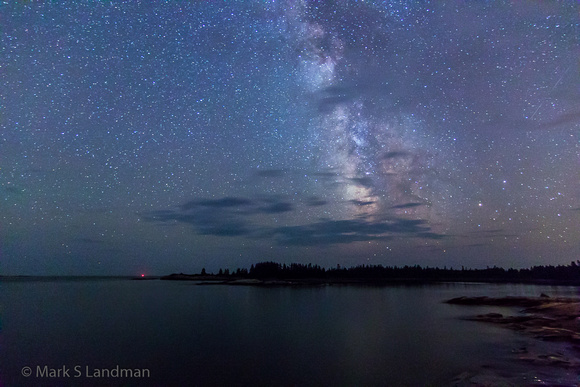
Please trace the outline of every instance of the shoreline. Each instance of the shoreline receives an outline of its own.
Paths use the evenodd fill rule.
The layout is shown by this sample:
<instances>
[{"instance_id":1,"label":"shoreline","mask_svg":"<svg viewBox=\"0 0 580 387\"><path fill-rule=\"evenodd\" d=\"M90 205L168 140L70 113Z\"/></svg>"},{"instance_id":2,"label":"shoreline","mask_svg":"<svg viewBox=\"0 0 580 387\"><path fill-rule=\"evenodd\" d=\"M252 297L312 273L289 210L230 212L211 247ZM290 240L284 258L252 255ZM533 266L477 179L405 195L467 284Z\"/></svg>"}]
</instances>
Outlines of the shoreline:
<instances>
[{"instance_id":1,"label":"shoreline","mask_svg":"<svg viewBox=\"0 0 580 387\"><path fill-rule=\"evenodd\" d=\"M490 323L527 334L546 341L560 341L572 344L580 352L580 298L558 297L552 298L545 295L538 297L503 297L499 298L483 297L461 297L448 300L444 302L452 305L475 306L524 307L517 315L504 315L500 313L480 314L464 318L468 320ZM576 365L580 366L580 362Z\"/></svg>"},{"instance_id":2,"label":"shoreline","mask_svg":"<svg viewBox=\"0 0 580 387\"><path fill-rule=\"evenodd\" d=\"M298 286L350 285L388 286L394 284L408 284L412 285L419 284L460 283L511 284L546 285L551 286L580 286L580 281L539 279L535 280L509 280L492 278L486 279L477 279L439 278L435 279L417 278L342 278L336 277L332 278L266 278L230 277L215 275L207 275L175 273L169 275L158 277L160 280L179 281L197 281L199 285L224 285L247 286L260 286L264 287L287 286L293 287Z\"/></svg>"},{"instance_id":3,"label":"shoreline","mask_svg":"<svg viewBox=\"0 0 580 387\"><path fill-rule=\"evenodd\" d=\"M65 282L126 280L137 281L154 281L158 280L169 281L181 281L192 282L198 285L222 285L268 287L297 287L342 285L343 286L361 286L428 285L452 283L457 284L463 283L470 284L514 284L548 286L563 286L580 287L580 281L539 279L515 280L497 279L493 278L485 279L431 278L427 279L423 278L318 278L254 278L211 275L187 274L180 273L161 276L148 276L144 277L130 276L81 276L77 275L67 276L60 276L50 275L44 276L30 275L0 276L0 282Z\"/></svg>"},{"instance_id":4,"label":"shoreline","mask_svg":"<svg viewBox=\"0 0 580 387\"><path fill-rule=\"evenodd\" d=\"M552 367L569 370L580 369L580 298L558 297L551 298L545 295L538 297L502 297L498 298L486 297L459 297L448 300L443 303L468 307L475 306L517 307L522 308L516 315L505 315L501 313L490 313L474 315L462 318L466 320L493 324L515 331L542 341L563 343L566 347L567 351L556 351L548 353L540 352L524 347L513 353L514 359L536 367Z\"/></svg>"},{"instance_id":5,"label":"shoreline","mask_svg":"<svg viewBox=\"0 0 580 387\"><path fill-rule=\"evenodd\" d=\"M547 342L558 343L556 348L547 349L542 346L531 343L512 350L510 360L537 370L542 370L542 374L567 375L580 369L580 298L558 297L551 298L543 293L540 297L458 297L443 302L447 304L462 306L467 308L481 306L495 306L503 308L521 308L516 315L505 315L501 313L490 313L467 316L461 319L492 324L518 332L540 342ZM492 366L484 368L478 371L466 372L456 376L449 384L455 386L494 385L516 386L521 384L522 379L530 378L526 382L536 382L532 379L537 372L524 373L520 370L512 373L505 369Z\"/></svg>"}]
</instances>

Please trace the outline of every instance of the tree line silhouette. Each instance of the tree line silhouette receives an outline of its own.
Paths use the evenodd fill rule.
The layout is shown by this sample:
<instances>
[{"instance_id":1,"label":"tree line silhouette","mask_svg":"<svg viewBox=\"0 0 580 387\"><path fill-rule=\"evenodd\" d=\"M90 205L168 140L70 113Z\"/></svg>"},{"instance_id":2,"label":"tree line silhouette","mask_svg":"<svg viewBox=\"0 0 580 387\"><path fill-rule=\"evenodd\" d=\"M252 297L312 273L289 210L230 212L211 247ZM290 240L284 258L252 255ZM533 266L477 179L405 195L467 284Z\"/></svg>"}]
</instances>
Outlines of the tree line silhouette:
<instances>
[{"instance_id":1,"label":"tree line silhouette","mask_svg":"<svg viewBox=\"0 0 580 387\"><path fill-rule=\"evenodd\" d=\"M267 280L314 279L334 280L338 279L351 280L355 279L366 280L414 280L437 281L474 281L523 282L554 281L580 285L580 260L572 262L568 265L545 265L521 269L506 269L494 266L483 269L474 269L462 267L462 269L430 267L423 267L419 265L398 267L394 266L372 265L360 265L347 268L338 265L334 268L325 268L318 265L294 263L288 265L270 261L253 264L249 269L239 268L233 271L226 269L220 269L217 275L206 273L205 268L201 270L203 275L236 278L247 278Z\"/></svg>"}]
</instances>

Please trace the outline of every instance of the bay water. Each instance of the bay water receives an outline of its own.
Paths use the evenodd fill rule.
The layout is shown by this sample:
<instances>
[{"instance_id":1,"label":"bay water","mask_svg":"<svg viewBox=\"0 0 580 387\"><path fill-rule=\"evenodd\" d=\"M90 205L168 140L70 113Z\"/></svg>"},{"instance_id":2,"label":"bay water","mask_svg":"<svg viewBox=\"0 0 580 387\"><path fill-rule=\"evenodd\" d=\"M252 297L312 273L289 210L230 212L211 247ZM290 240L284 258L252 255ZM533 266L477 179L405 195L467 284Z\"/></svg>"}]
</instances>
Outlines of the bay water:
<instances>
[{"instance_id":1,"label":"bay water","mask_svg":"<svg viewBox=\"0 0 580 387\"><path fill-rule=\"evenodd\" d=\"M41 385L246 385L250 386L433 385L452 385L453 378L465 372L474 374L490 369L519 383L573 383L577 377L575 371L546 368L535 369L514 358L514 352L524 347L540 346L547 351L564 351L566 344L546 343L492 324L463 320L465 316L493 312L516 315L518 308L474 307L444 304L445 300L461 296L539 296L542 292L554 296L578 296L578 288L568 287L510 284L450 283L421 285L365 286L264 287L216 285L201 286L193 282L163 281L134 281L126 279L88 279L0 280L0 386Z\"/></svg>"}]
</instances>

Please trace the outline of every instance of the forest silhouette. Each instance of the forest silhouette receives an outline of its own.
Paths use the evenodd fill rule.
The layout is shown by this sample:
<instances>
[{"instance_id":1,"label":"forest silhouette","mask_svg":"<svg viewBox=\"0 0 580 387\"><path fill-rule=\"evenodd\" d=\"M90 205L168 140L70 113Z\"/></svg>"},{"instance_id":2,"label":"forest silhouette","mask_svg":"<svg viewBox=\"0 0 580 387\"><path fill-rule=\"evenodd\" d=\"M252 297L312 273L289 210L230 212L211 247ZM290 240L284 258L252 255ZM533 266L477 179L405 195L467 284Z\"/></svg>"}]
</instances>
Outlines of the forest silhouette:
<instances>
[{"instance_id":1,"label":"forest silhouette","mask_svg":"<svg viewBox=\"0 0 580 387\"><path fill-rule=\"evenodd\" d=\"M389 281L455 281L484 282L518 282L551 283L574 285L580 285L580 260L572 262L568 265L544 265L518 269L511 268L507 269L494 266L485 269L423 267L419 265L398 267L394 266L372 265L360 265L347 268L339 265L332 268L325 268L318 265L297 263L283 264L271 261L261 262L251 265L250 269L241 268L231 271L227 269L219 269L218 274L208 274L204 267L198 275L174 274L163 278L168 279L239 280L237 279L278 280L286 281L295 280L316 280L324 282L367 282L371 283Z\"/></svg>"}]
</instances>

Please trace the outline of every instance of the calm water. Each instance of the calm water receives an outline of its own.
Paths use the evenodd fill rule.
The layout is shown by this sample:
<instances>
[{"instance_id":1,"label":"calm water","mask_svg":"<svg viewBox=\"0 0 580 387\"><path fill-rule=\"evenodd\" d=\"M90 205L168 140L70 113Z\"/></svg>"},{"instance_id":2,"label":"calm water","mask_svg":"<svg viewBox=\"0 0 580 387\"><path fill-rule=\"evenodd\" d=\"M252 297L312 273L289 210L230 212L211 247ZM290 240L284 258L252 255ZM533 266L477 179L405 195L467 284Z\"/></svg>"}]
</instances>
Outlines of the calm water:
<instances>
[{"instance_id":1,"label":"calm water","mask_svg":"<svg viewBox=\"0 0 580 387\"><path fill-rule=\"evenodd\" d=\"M270 288L219 286L198 286L190 282L110 280L16 282L0 282L0 385L179 385L444 385L461 372L479 370L482 366L497 367L502 372L513 372L528 381L531 374L570 382L575 376L548 369L530 370L510 360L511 351L538 341L492 325L461 320L457 317L487 312L502 308L453 306L441 303L446 299L463 295L472 296L537 295L541 294L578 296L578 288L519 285L450 284L380 287L329 286L312 288ZM147 369L151 375L146 379L114 378L87 378L86 370L116 368ZM69 377L54 379L37 376L38 367L69 369ZM31 366L32 375L26 379L21 373L24 366ZM75 365L82 375L75 379Z\"/></svg>"}]
</instances>

